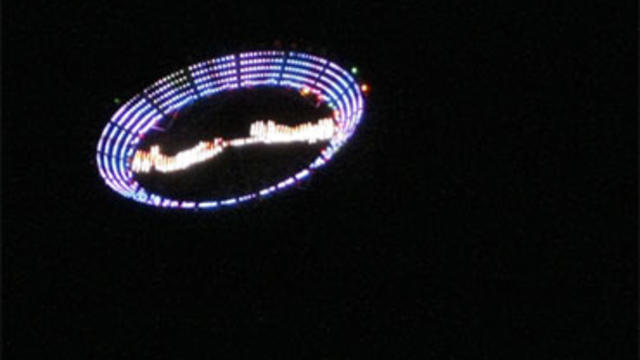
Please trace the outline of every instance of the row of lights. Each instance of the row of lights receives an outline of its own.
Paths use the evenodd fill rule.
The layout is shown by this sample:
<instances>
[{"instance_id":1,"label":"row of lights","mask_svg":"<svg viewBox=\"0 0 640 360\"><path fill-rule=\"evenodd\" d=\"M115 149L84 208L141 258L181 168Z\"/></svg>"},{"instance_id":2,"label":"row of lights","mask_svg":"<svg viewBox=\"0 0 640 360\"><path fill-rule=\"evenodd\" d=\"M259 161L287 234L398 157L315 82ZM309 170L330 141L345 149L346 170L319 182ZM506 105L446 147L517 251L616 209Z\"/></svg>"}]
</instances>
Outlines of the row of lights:
<instances>
[{"instance_id":1,"label":"row of lights","mask_svg":"<svg viewBox=\"0 0 640 360\"><path fill-rule=\"evenodd\" d=\"M319 119L318 124L306 123L301 124L292 127L275 123L274 121L266 121L268 122L259 121L252 124L250 128L250 136L258 139L263 142L268 144L273 143L281 143L307 141L310 145L320 140L328 140L334 135L335 129L333 119L329 118Z\"/></svg>"},{"instance_id":2,"label":"row of lights","mask_svg":"<svg viewBox=\"0 0 640 360\"><path fill-rule=\"evenodd\" d=\"M245 64L249 64L265 62L282 62L281 59L260 59L256 60L242 60L243 65ZM263 66L265 67L261 67L247 68L241 71L245 72L253 70L258 70L275 69L275 67ZM369 90L368 84L364 83L360 84L360 88L363 93L367 93ZM233 66L233 62L229 64L219 65L213 68L213 70L217 70L219 68L227 68ZM228 71L216 74L216 77L219 77L235 73L235 71ZM358 67L352 66L350 71L353 75L357 75L359 71ZM304 87L301 92L303 95L307 95L310 93L310 89L308 87ZM194 71L194 75L200 75L206 72L205 70ZM117 97L113 99L115 104L121 104L121 99Z\"/></svg>"},{"instance_id":3,"label":"row of lights","mask_svg":"<svg viewBox=\"0 0 640 360\"><path fill-rule=\"evenodd\" d=\"M251 124L250 129L250 137L230 140L225 140L218 138L211 142L203 141L191 148L180 152L173 156L169 156L161 153L159 145L152 145L149 151L137 150L131 162L131 170L136 173L147 173L154 169L159 172L166 173L186 169L192 165L206 161L218 155L226 148L230 146L237 147L259 143L268 144L298 142L316 143L317 141L328 140L334 135L335 129L333 119L329 118L321 119L315 124L309 122L293 126L278 124L273 121L258 121Z\"/></svg>"},{"instance_id":4,"label":"row of lights","mask_svg":"<svg viewBox=\"0 0 640 360\"><path fill-rule=\"evenodd\" d=\"M180 152L174 156L168 156L161 153L159 145L155 145L151 147L149 152L141 151L136 152L131 163L131 171L138 173L142 172L146 173L154 169L159 172L166 173L185 169L193 165L210 159L221 153L228 144L220 139L217 139L212 142L201 142L193 148Z\"/></svg>"}]
</instances>

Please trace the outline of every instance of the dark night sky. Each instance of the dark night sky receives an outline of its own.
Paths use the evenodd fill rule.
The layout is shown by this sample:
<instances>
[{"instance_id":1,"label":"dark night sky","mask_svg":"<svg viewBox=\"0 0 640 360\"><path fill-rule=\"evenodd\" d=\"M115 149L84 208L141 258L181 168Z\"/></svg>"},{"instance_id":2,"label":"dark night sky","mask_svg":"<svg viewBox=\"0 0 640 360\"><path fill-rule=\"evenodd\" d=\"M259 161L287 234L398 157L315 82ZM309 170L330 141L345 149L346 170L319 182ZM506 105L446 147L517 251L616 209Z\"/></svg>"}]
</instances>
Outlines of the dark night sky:
<instances>
[{"instance_id":1,"label":"dark night sky","mask_svg":"<svg viewBox=\"0 0 640 360\"><path fill-rule=\"evenodd\" d=\"M637 130L631 105L637 101L636 3L630 2L544 2L528 8L509 1L503 4L439 1L331 5L318 0L289 6L200 3L120 5L110 2L3 2L2 132L3 266L3 350L7 359L190 359L194 358L341 359L538 359L635 358L637 330L636 218ZM156 79L193 62L272 43L275 39L320 51L344 66L359 65L362 78L372 86L361 128L334 161L303 186L258 203L218 212L180 213L142 207L111 192L100 180L94 162L95 146L103 127L116 109L113 97L129 98Z\"/></svg>"}]
</instances>

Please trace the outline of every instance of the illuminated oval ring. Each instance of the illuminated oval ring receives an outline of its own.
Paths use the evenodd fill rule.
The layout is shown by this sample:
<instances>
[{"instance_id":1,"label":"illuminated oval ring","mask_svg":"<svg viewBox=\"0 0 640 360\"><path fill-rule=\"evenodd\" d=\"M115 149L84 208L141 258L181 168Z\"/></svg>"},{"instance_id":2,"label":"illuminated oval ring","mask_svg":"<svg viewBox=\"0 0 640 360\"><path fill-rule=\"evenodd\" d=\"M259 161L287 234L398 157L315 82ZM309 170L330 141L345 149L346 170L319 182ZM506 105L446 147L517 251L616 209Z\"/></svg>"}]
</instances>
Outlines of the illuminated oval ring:
<instances>
[{"instance_id":1,"label":"illuminated oval ring","mask_svg":"<svg viewBox=\"0 0 640 360\"><path fill-rule=\"evenodd\" d=\"M101 176L109 187L123 196L145 204L163 207L187 209L209 209L237 204L268 195L286 188L307 177L316 169L328 162L353 134L363 115L364 105L363 95L358 84L348 72L329 60L310 54L287 51L254 51L225 56L191 65L160 79L126 102L115 112L101 134L97 147L97 166ZM131 160L141 140L148 131L168 121L166 114L180 109L197 100L225 91L254 86L275 86L299 89L313 93L333 110L337 129L328 144L311 163L296 173L271 186L258 191L224 198L199 201L174 199L148 192L132 177Z\"/></svg>"}]
</instances>

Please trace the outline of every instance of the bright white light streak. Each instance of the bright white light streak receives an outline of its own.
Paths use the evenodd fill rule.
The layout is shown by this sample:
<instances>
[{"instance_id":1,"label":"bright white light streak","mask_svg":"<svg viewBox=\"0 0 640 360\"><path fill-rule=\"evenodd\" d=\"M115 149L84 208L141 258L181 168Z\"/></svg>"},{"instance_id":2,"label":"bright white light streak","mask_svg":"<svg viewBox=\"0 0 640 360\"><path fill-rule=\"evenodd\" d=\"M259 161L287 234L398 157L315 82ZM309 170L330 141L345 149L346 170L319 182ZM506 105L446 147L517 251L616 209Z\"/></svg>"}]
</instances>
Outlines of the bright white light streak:
<instances>
[{"instance_id":1,"label":"bright white light streak","mask_svg":"<svg viewBox=\"0 0 640 360\"><path fill-rule=\"evenodd\" d=\"M208 202L200 202L198 205L199 208L213 208L218 206L218 201L210 201Z\"/></svg>"}]
</instances>

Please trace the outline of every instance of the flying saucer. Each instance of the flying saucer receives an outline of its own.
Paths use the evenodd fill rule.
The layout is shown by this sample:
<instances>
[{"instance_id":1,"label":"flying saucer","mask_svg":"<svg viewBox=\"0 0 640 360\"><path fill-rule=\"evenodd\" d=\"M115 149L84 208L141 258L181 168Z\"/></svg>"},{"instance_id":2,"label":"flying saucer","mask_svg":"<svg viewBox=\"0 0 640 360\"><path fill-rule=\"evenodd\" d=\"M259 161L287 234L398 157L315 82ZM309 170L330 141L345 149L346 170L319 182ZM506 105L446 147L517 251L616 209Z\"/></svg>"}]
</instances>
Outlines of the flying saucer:
<instances>
[{"instance_id":1,"label":"flying saucer","mask_svg":"<svg viewBox=\"0 0 640 360\"><path fill-rule=\"evenodd\" d=\"M98 142L96 155L98 171L108 186L122 196L144 204L161 207L185 209L212 209L236 204L271 195L307 178L315 171L331 160L334 155L353 135L363 115L364 107L363 92L368 91L368 86L357 82L348 71L331 61L315 55L290 51L252 51L220 57L188 66L160 79L121 105L105 127ZM160 128L170 122L169 114L201 101L215 101L215 95L222 92L259 86L294 88L303 96L314 95L333 110L332 117L293 126L282 125L274 121L257 121L251 124L246 137L226 139L220 137L199 142L196 146L173 155L162 154L159 145L153 145L147 150L141 148L141 140L150 132ZM206 161L215 161L215 157L222 156L225 148L289 142L314 143L320 141L326 142L315 159L296 172L267 187L243 194L233 194L217 199L177 199L148 191L136 179L136 174L153 170L160 172L183 171L194 164Z\"/></svg>"}]
</instances>

